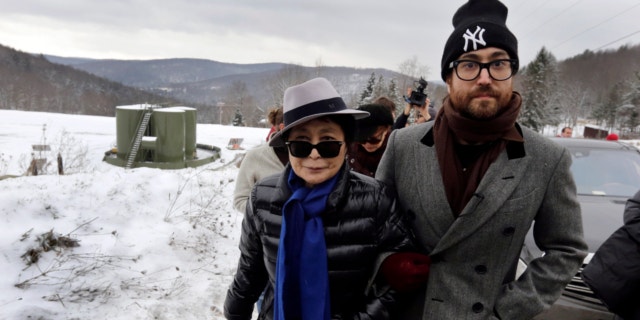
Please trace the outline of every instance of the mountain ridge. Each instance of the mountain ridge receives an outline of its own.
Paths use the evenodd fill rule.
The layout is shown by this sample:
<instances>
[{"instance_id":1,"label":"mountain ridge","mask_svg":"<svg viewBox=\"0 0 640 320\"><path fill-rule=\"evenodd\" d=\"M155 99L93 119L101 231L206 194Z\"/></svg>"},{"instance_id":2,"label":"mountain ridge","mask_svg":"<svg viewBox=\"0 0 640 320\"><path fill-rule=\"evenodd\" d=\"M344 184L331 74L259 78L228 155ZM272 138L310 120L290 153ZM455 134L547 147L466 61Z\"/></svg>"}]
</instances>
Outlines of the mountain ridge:
<instances>
[{"instance_id":1,"label":"mountain ridge","mask_svg":"<svg viewBox=\"0 0 640 320\"><path fill-rule=\"evenodd\" d=\"M177 103L176 99L155 94L106 79L87 72L49 61L42 55L33 55L0 45L0 108L12 110L39 111L94 115L113 115L116 105L132 104L144 102L165 105Z\"/></svg>"},{"instance_id":2,"label":"mountain ridge","mask_svg":"<svg viewBox=\"0 0 640 320\"><path fill-rule=\"evenodd\" d=\"M26 53L0 45L0 108L8 109L101 115L113 116L115 106L128 104L151 103L162 105L188 105L198 108L199 121L214 123L228 123L236 108L245 108L241 111L247 116L247 123L257 124L263 119L268 109L281 104L283 89L318 76L325 77L331 81L350 107L358 106L361 94L373 75L386 81L395 79L399 95L405 94L403 88L413 85L413 79L394 71L381 68L360 68L323 66L309 67L279 62L248 64L227 63L213 60L189 58L178 58L146 60L97 59ZM595 52L589 51L558 62L561 82L573 84L587 95L583 100L594 106L601 102L616 83L632 80L640 70L640 44ZM430 81L427 92L437 108L446 94L446 88L441 79ZM523 72L516 76L516 90L524 90L517 81Z\"/></svg>"}]
</instances>

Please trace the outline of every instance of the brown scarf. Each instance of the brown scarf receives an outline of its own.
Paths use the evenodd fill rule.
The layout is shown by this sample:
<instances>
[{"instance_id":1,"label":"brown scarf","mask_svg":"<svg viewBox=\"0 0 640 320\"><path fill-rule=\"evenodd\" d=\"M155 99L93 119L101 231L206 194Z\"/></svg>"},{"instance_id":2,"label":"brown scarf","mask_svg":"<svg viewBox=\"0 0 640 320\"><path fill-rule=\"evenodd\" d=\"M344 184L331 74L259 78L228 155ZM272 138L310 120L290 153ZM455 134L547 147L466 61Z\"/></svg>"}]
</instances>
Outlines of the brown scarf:
<instances>
[{"instance_id":1,"label":"brown scarf","mask_svg":"<svg viewBox=\"0 0 640 320\"><path fill-rule=\"evenodd\" d=\"M444 99L443 106L436 116L434 127L434 136L437 155L447 198L454 215L457 217L462 211L475 192L482 178L490 166L506 146L507 141L515 141L522 142L523 138L516 129L515 123L521 108L521 97L519 93L514 92L508 106L501 111L495 118L488 120L479 120L468 118L463 116L451 106L449 96ZM455 150L458 139L475 144L492 144L467 168L463 168Z\"/></svg>"}]
</instances>

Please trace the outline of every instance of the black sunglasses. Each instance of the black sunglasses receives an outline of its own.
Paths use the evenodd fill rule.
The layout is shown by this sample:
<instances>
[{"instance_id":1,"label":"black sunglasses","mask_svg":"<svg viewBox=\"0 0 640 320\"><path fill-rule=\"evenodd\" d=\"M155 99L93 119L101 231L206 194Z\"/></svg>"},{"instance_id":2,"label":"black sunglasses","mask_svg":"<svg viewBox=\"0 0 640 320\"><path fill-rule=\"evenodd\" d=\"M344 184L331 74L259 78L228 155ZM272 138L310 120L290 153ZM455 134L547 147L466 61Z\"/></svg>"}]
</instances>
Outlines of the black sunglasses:
<instances>
[{"instance_id":1,"label":"black sunglasses","mask_svg":"<svg viewBox=\"0 0 640 320\"><path fill-rule=\"evenodd\" d=\"M382 140L381 138L375 137L372 136L363 141L362 144L368 143L371 144L379 144Z\"/></svg>"},{"instance_id":2,"label":"black sunglasses","mask_svg":"<svg viewBox=\"0 0 640 320\"><path fill-rule=\"evenodd\" d=\"M316 149L321 157L326 158L333 158L338 156L340 152L343 141L323 141L318 143L314 145L309 142L305 141L288 141L284 143L288 146L290 154L295 157L299 158L303 158L308 157L311 153L313 149Z\"/></svg>"},{"instance_id":3,"label":"black sunglasses","mask_svg":"<svg viewBox=\"0 0 640 320\"><path fill-rule=\"evenodd\" d=\"M376 136L369 136L368 138L361 142L361 144L367 144L365 143L374 144L378 144L383 141L385 137L386 131Z\"/></svg>"}]
</instances>

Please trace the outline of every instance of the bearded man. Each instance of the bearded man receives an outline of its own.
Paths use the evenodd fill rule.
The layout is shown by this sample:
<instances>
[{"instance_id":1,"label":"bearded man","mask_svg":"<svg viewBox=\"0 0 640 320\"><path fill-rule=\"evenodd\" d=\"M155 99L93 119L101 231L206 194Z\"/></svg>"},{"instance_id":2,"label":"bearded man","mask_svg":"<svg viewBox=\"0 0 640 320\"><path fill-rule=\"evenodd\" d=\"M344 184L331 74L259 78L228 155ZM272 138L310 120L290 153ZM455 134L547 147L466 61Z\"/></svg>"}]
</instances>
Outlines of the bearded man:
<instances>
[{"instance_id":1,"label":"bearded man","mask_svg":"<svg viewBox=\"0 0 640 320\"><path fill-rule=\"evenodd\" d=\"M412 221L412 230L425 253L430 256L431 264L427 283L408 295L406 314L395 318L411 319L530 319L552 305L578 270L586 254L580 210L574 181L570 171L571 155L566 149L516 122L521 108L521 95L513 90L513 76L517 73L519 64L516 38L506 26L507 8L498 0L471 0L458 9L453 18L454 30L444 47L441 74L449 93L433 121L392 132L375 178L394 186L401 211ZM516 278L516 267L526 234L532 226L536 243L545 254L531 262L523 273ZM407 261L398 258L385 261L389 283L405 283L411 280L413 257Z\"/></svg>"}]
</instances>

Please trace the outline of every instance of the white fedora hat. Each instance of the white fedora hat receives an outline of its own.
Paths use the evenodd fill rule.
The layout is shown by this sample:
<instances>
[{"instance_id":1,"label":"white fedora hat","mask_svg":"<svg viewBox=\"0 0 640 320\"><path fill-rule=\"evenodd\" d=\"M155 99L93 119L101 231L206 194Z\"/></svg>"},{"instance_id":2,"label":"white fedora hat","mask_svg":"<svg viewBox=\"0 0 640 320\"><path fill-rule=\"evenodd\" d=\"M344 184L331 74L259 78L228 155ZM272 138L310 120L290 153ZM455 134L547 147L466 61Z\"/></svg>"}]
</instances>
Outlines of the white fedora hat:
<instances>
[{"instance_id":1,"label":"white fedora hat","mask_svg":"<svg viewBox=\"0 0 640 320\"><path fill-rule=\"evenodd\" d=\"M272 136L269 142L270 146L284 146L283 134L287 131L295 126L319 117L330 115L352 115L356 120L370 116L368 112L348 108L336 90L326 78L315 78L301 84L287 88L284 93L283 112L284 123L285 127L280 131Z\"/></svg>"}]
</instances>

